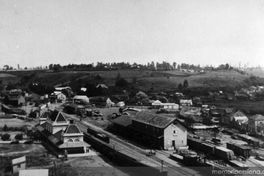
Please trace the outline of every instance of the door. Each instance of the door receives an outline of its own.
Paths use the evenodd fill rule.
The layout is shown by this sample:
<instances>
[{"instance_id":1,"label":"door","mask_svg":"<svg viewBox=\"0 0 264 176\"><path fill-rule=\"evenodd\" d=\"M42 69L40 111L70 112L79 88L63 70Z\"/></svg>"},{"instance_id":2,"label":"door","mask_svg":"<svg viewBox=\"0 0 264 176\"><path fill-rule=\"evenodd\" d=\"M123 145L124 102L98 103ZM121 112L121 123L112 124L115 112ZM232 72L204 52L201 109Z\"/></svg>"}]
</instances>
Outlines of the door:
<instances>
[{"instance_id":1,"label":"door","mask_svg":"<svg viewBox=\"0 0 264 176\"><path fill-rule=\"evenodd\" d=\"M175 140L172 140L172 147L176 148L175 147Z\"/></svg>"}]
</instances>

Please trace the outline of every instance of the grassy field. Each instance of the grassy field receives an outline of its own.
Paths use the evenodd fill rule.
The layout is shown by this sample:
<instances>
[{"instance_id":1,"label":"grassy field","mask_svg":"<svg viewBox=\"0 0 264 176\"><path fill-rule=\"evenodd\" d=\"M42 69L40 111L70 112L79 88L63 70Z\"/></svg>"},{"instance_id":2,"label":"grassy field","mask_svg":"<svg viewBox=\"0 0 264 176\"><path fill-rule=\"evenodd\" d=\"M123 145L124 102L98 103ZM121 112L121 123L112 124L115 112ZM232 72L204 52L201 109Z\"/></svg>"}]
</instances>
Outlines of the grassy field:
<instances>
[{"instance_id":1,"label":"grassy field","mask_svg":"<svg viewBox=\"0 0 264 176\"><path fill-rule=\"evenodd\" d=\"M1 128L5 125L7 125L9 127L19 127L27 126L31 126L35 125L31 123L33 122L27 122L23 120L14 118L10 119L0 119L0 128Z\"/></svg>"},{"instance_id":2,"label":"grassy field","mask_svg":"<svg viewBox=\"0 0 264 176\"><path fill-rule=\"evenodd\" d=\"M11 78L16 77L15 75L6 73L5 73L0 73L0 78L8 78L13 77Z\"/></svg>"},{"instance_id":3,"label":"grassy field","mask_svg":"<svg viewBox=\"0 0 264 176\"><path fill-rule=\"evenodd\" d=\"M118 74L129 82L133 84L136 88L147 91L152 87L158 91L163 90L169 90L177 88L178 84L182 83L186 79L189 83L189 87L234 87L238 85L250 76L246 74L241 74L237 72L232 70L226 71L214 71L203 73L191 73L181 72L176 70L170 71L159 71L137 70L115 70L113 71L76 71L54 72L41 71L35 72L30 71L26 72L10 72L7 76L14 75L17 82L23 82L23 85L26 86L31 82L40 82L43 84L53 86L72 82L79 83L84 85L92 81L94 77L99 76L103 79L98 81L104 83L110 86L115 84L115 80Z\"/></svg>"},{"instance_id":4,"label":"grassy field","mask_svg":"<svg viewBox=\"0 0 264 176\"><path fill-rule=\"evenodd\" d=\"M6 156L19 155L23 155L31 153L43 153L47 150L41 145L39 144L11 144L0 144L0 156Z\"/></svg>"}]
</instances>

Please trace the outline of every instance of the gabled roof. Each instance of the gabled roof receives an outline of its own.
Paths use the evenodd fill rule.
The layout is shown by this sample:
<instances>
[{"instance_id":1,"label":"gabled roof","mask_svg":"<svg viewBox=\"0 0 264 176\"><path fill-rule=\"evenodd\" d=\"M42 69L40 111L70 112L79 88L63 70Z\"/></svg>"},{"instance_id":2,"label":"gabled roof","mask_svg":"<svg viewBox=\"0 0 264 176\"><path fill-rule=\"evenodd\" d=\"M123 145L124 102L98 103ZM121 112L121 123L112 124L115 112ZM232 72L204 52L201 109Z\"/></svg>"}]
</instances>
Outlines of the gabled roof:
<instances>
[{"instance_id":1,"label":"gabled roof","mask_svg":"<svg viewBox=\"0 0 264 176\"><path fill-rule=\"evenodd\" d=\"M109 87L104 84L99 84L95 87L98 88L100 87L101 88L109 89L107 88Z\"/></svg>"},{"instance_id":2,"label":"gabled roof","mask_svg":"<svg viewBox=\"0 0 264 176\"><path fill-rule=\"evenodd\" d=\"M88 100L89 102L89 98L85 95L76 95L72 98L75 99Z\"/></svg>"},{"instance_id":3,"label":"gabled roof","mask_svg":"<svg viewBox=\"0 0 264 176\"><path fill-rule=\"evenodd\" d=\"M236 112L232 115L235 117L239 117L244 116L242 117L246 116L243 112L239 111Z\"/></svg>"},{"instance_id":4,"label":"gabled roof","mask_svg":"<svg viewBox=\"0 0 264 176\"><path fill-rule=\"evenodd\" d=\"M141 111L141 112L136 113L132 120L134 121L138 121L138 122L146 124L160 128L165 128L169 125L175 121L175 119L167 116L163 116L156 114L150 113L145 111Z\"/></svg>"},{"instance_id":5,"label":"gabled roof","mask_svg":"<svg viewBox=\"0 0 264 176\"><path fill-rule=\"evenodd\" d=\"M264 121L264 116L259 114L257 114L252 116L251 115L250 119L256 121Z\"/></svg>"},{"instance_id":6,"label":"gabled roof","mask_svg":"<svg viewBox=\"0 0 264 176\"><path fill-rule=\"evenodd\" d=\"M158 100L154 100L156 101L152 102L153 107L155 105L162 105L164 104L160 101Z\"/></svg>"},{"instance_id":7,"label":"gabled roof","mask_svg":"<svg viewBox=\"0 0 264 176\"><path fill-rule=\"evenodd\" d=\"M59 131L54 134L53 133L54 137L56 137L57 139L61 139L61 136L63 131L61 130Z\"/></svg>"},{"instance_id":8,"label":"gabled roof","mask_svg":"<svg viewBox=\"0 0 264 176\"><path fill-rule=\"evenodd\" d=\"M57 122L67 122L66 118L64 117L63 113L56 110L55 110L52 112L51 113L49 117L50 120L54 122L56 121Z\"/></svg>"},{"instance_id":9,"label":"gabled roof","mask_svg":"<svg viewBox=\"0 0 264 176\"><path fill-rule=\"evenodd\" d=\"M83 133L81 131L76 124L69 124L65 130L64 134L65 133L66 134L79 133Z\"/></svg>"}]
</instances>

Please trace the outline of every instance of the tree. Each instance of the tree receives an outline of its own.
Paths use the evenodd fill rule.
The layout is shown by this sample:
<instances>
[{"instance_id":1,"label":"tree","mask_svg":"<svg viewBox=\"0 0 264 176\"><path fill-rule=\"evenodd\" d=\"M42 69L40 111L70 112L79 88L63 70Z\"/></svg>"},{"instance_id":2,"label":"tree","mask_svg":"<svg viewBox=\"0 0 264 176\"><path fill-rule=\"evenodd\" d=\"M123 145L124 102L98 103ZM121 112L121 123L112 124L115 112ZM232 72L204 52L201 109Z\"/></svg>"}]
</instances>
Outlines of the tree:
<instances>
[{"instance_id":1,"label":"tree","mask_svg":"<svg viewBox=\"0 0 264 176\"><path fill-rule=\"evenodd\" d=\"M184 89L188 88L189 85L187 80L184 80L183 84L183 88L186 88Z\"/></svg>"},{"instance_id":2,"label":"tree","mask_svg":"<svg viewBox=\"0 0 264 176\"><path fill-rule=\"evenodd\" d=\"M3 131L8 131L8 126L5 124L3 128Z\"/></svg>"},{"instance_id":3,"label":"tree","mask_svg":"<svg viewBox=\"0 0 264 176\"><path fill-rule=\"evenodd\" d=\"M177 66L176 62L173 62L173 67L175 71L176 68L176 64Z\"/></svg>"},{"instance_id":4,"label":"tree","mask_svg":"<svg viewBox=\"0 0 264 176\"><path fill-rule=\"evenodd\" d=\"M10 134L6 133L2 135L1 139L4 141L10 140Z\"/></svg>"},{"instance_id":5,"label":"tree","mask_svg":"<svg viewBox=\"0 0 264 176\"><path fill-rule=\"evenodd\" d=\"M16 136L15 134L15 139L18 140L22 140L23 138L23 134L17 134Z\"/></svg>"},{"instance_id":6,"label":"tree","mask_svg":"<svg viewBox=\"0 0 264 176\"><path fill-rule=\"evenodd\" d=\"M181 83L178 85L178 89L181 91L183 89L183 85Z\"/></svg>"}]
</instances>

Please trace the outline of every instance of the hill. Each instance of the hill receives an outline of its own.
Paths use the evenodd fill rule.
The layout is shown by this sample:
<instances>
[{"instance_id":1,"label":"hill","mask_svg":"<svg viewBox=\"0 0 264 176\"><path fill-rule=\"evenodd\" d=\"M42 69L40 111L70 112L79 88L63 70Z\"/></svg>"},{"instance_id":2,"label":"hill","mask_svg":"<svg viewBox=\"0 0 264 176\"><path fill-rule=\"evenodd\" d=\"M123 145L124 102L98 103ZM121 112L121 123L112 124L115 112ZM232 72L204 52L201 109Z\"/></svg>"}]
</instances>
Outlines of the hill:
<instances>
[{"instance_id":1,"label":"hill","mask_svg":"<svg viewBox=\"0 0 264 176\"><path fill-rule=\"evenodd\" d=\"M245 85L245 81L251 77L246 74L242 74L234 70L216 71L207 72L203 73L189 73L178 71L161 71L139 70L114 70L112 71L73 71L61 72L39 71L12 72L12 76L12 77L16 78L17 84L23 87L27 87L30 83L35 82L39 82L48 86L52 86L70 84L78 84L78 86L83 86L94 81L95 79L99 83L104 83L112 87L115 83L116 77L119 75L130 83L132 83L134 87L141 90L146 91L152 88L154 91L158 91L175 90L181 82L182 84L184 80L187 80L190 88L197 88L201 87L206 88L228 88L232 89L233 88ZM11 75L5 73L1 73L0 75L9 76Z\"/></svg>"}]
</instances>

